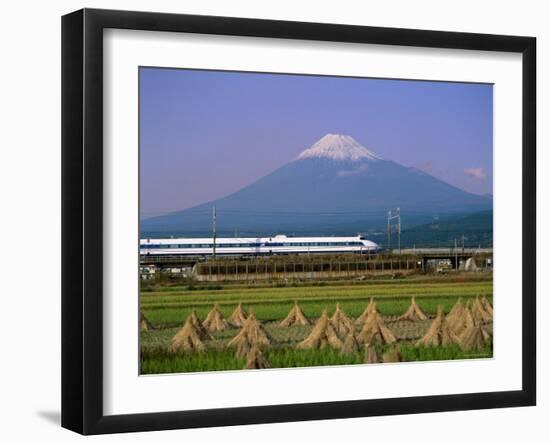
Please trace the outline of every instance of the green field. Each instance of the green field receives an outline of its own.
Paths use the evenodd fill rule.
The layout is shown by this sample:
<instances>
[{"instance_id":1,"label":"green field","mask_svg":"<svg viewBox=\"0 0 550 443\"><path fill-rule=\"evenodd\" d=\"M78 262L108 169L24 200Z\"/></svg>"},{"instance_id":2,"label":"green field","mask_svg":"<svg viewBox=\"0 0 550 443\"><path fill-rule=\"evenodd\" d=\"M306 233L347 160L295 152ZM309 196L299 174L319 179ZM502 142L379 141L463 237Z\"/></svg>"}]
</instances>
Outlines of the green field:
<instances>
[{"instance_id":1,"label":"green field","mask_svg":"<svg viewBox=\"0 0 550 443\"><path fill-rule=\"evenodd\" d=\"M154 350L143 351L141 370L143 374L152 374L230 370L239 370L244 367L246 359L240 359L236 358L232 349L210 350L201 353L181 354L174 354L161 348ZM340 356L339 351L329 348L318 350L299 350L289 347L281 347L279 348L267 349L264 353L272 368L284 368L318 366L332 366L354 364L362 364L364 357L362 353ZM462 351L457 345L446 347L416 348L410 343L404 343L399 346L404 361L431 361L472 358L487 358L492 356L492 350L490 345L481 351L475 353ZM377 352L381 355L387 348L377 345Z\"/></svg>"},{"instance_id":2,"label":"green field","mask_svg":"<svg viewBox=\"0 0 550 443\"><path fill-rule=\"evenodd\" d=\"M218 303L224 315L229 315L240 301L246 310L252 309L260 321L271 321L284 318L296 299L308 317L318 317L325 308L332 314L338 301L349 316L359 317L370 297L375 297L380 311L385 315L399 315L409 306L411 296L416 296L419 304L425 311L435 313L438 304L442 304L447 313L460 295L464 299L481 295L492 296L492 280L479 281L449 282L442 280L424 282L404 281L356 284L333 284L325 286L300 286L252 288L246 287L233 287L211 290L189 290L182 287L168 287L149 292L142 292L140 303L142 311L155 327L162 328L180 326L194 307L200 319L210 311L214 303Z\"/></svg>"},{"instance_id":3,"label":"green field","mask_svg":"<svg viewBox=\"0 0 550 443\"><path fill-rule=\"evenodd\" d=\"M294 349L294 345L310 333L312 326L277 327L277 322L284 318L297 300L307 317L315 320L326 308L330 316L338 303L350 317L356 318L363 312L370 298L374 297L380 312L399 340L400 353L406 361L429 360L440 360L492 356L491 346L476 354L461 351L457 346L446 348L415 348L412 341L420 337L429 327L430 321L416 323L404 322L393 322L394 317L403 313L409 305L411 296L415 296L420 307L433 316L439 303L447 313L460 296L465 301L484 294L492 303L492 280L434 278L370 282L339 282L311 285L295 285L256 287L233 285L198 288L194 287L176 286L149 288L141 293L140 304L142 312L153 325L155 330L141 332L141 370L143 374L241 369L245 362L235 358L234 351L225 347L226 342L238 333L238 329L231 329L213 334L215 340L208 344L208 351L201 353L187 353L175 354L168 351L170 341L189 314L195 308L200 319L204 319L215 303L219 304L224 315L228 317L240 301L247 312L253 311L276 341L277 345L265 352L271 367L289 367L334 365L363 363L362 353L342 356L334 349L325 349L318 351ZM387 349L380 348L379 353Z\"/></svg>"}]
</instances>

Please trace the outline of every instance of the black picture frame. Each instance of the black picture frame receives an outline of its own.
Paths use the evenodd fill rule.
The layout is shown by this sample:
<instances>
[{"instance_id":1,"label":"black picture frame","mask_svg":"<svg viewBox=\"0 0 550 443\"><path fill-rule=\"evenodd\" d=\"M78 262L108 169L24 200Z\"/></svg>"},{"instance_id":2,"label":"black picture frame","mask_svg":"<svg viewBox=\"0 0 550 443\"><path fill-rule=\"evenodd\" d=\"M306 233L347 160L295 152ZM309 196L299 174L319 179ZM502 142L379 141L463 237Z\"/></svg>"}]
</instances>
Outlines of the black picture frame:
<instances>
[{"instance_id":1,"label":"black picture frame","mask_svg":"<svg viewBox=\"0 0 550 443\"><path fill-rule=\"evenodd\" d=\"M525 406L536 405L536 38L525 37L417 30L190 15L85 9L63 16L62 21L62 426L82 434L95 434L326 419ZM523 73L522 122L523 190L522 305L522 390L493 392L299 404L294 404L106 416L103 412L103 301L102 297L103 235L103 166L103 31L109 28L308 40L509 52L522 54Z\"/></svg>"}]
</instances>

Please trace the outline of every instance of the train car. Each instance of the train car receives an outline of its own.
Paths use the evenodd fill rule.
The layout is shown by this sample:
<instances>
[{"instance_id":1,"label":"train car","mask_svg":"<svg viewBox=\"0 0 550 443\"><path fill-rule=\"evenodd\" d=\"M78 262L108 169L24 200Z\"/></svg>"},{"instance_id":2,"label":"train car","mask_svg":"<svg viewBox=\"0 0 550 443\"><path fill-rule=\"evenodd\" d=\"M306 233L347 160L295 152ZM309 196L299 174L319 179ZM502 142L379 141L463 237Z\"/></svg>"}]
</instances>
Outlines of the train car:
<instances>
[{"instance_id":1,"label":"train car","mask_svg":"<svg viewBox=\"0 0 550 443\"><path fill-rule=\"evenodd\" d=\"M271 237L261 237L217 238L215 242L215 255L261 255L284 254L333 253L363 253L376 252L380 247L375 243L362 236L344 237L288 237L284 235L278 235ZM214 254L214 243L213 238L178 238L156 239L147 238L140 240L140 254L155 256L198 256Z\"/></svg>"}]
</instances>

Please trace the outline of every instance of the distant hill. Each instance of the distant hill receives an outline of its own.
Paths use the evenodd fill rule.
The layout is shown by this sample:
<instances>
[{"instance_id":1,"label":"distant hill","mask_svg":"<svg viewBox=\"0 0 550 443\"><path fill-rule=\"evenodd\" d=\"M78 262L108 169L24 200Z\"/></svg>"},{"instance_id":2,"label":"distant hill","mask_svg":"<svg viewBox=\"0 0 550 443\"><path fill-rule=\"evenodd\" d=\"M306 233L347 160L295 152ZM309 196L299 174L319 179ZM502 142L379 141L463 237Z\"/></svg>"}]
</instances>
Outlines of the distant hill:
<instances>
[{"instance_id":1,"label":"distant hill","mask_svg":"<svg viewBox=\"0 0 550 443\"><path fill-rule=\"evenodd\" d=\"M418 247L452 247L456 238L457 246L462 246L462 237L464 234L464 243L465 247L480 247L484 248L493 246L493 210L479 212L465 216L452 216L442 217L435 219L430 223L416 226L402 230L401 243L403 248ZM392 235L392 243L395 248L396 245L396 235ZM383 240L384 246L387 242Z\"/></svg>"},{"instance_id":2,"label":"distant hill","mask_svg":"<svg viewBox=\"0 0 550 443\"><path fill-rule=\"evenodd\" d=\"M427 223L436 216L455 215L492 209L492 198L468 193L415 168L408 168L390 160L385 160L361 145L350 136L328 134L302 153L294 160L244 188L225 197L184 210L141 221L142 235L161 235L165 234L193 236L210 234L212 208L216 206L218 231L220 235L233 235L236 230L241 235L273 234L277 233L314 235L351 234L385 227L387 210L400 207L409 224Z\"/></svg>"}]
</instances>

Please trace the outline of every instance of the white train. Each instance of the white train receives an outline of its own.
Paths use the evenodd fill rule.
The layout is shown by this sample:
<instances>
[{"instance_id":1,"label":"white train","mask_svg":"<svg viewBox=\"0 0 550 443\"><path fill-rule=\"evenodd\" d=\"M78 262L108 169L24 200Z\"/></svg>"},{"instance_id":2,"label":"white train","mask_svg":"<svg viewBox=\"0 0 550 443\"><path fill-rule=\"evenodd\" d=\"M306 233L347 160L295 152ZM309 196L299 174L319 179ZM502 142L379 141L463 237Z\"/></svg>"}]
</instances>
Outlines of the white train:
<instances>
[{"instance_id":1,"label":"white train","mask_svg":"<svg viewBox=\"0 0 550 443\"><path fill-rule=\"evenodd\" d=\"M380 247L375 243L361 236L345 237L288 237L284 234L271 237L248 238L244 237L236 238L216 238L215 251L216 255L258 255L281 254L326 253L361 253L376 252ZM213 238L196 238L140 239L140 254L153 256L184 255L194 256L199 255L213 255L214 245Z\"/></svg>"}]
</instances>

